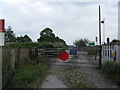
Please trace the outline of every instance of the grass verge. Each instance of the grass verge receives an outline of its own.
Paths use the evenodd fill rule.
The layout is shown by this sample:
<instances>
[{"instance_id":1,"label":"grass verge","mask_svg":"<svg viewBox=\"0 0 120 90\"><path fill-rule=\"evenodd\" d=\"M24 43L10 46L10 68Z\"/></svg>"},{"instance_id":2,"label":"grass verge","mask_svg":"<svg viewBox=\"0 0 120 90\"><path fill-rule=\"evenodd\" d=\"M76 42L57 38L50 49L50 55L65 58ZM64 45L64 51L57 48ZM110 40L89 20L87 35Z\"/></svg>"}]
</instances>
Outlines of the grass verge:
<instances>
[{"instance_id":1,"label":"grass verge","mask_svg":"<svg viewBox=\"0 0 120 90\"><path fill-rule=\"evenodd\" d=\"M7 87L8 88L38 88L41 83L48 72L49 67L49 63L47 62L41 62L43 63L39 62L40 63L31 62L30 64L30 62L27 64L19 66L16 68L12 70L9 71L12 72L11 79L9 77L9 82L10 81L7 85L6 83ZM7 73L2 76L4 76L3 80L5 80L4 82L7 82L8 80L6 80L5 76L6 77L5 75L9 76L10 74L7 72ZM9 75L7 75L8 73ZM5 86L4 88L6 88Z\"/></svg>"},{"instance_id":2,"label":"grass verge","mask_svg":"<svg viewBox=\"0 0 120 90\"><path fill-rule=\"evenodd\" d=\"M111 63L106 63L100 71L106 78L110 80L117 85L120 86L120 65L114 65Z\"/></svg>"}]
</instances>

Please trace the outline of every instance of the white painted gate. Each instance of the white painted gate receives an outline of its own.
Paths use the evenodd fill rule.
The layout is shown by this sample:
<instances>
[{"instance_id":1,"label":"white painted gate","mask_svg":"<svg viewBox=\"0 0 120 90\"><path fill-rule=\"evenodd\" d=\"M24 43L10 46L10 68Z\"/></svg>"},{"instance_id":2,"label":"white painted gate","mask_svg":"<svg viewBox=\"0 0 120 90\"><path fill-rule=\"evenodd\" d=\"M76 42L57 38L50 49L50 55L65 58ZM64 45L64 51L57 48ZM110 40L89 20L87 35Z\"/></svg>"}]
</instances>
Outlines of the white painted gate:
<instances>
[{"instance_id":1,"label":"white painted gate","mask_svg":"<svg viewBox=\"0 0 120 90\"><path fill-rule=\"evenodd\" d=\"M102 64L106 63L107 62L113 62L116 57L117 64L120 64L120 45L103 45L102 48ZM112 52L115 52L115 56L112 56Z\"/></svg>"}]
</instances>

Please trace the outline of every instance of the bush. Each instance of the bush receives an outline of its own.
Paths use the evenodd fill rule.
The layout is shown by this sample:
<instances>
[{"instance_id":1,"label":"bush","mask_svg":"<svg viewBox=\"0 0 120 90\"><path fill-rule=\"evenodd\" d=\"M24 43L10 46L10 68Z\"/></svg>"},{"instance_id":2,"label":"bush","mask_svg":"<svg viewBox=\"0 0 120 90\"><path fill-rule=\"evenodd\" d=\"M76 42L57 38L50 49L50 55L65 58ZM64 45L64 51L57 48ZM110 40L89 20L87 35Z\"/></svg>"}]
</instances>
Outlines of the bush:
<instances>
[{"instance_id":1,"label":"bush","mask_svg":"<svg viewBox=\"0 0 120 90\"><path fill-rule=\"evenodd\" d=\"M14 69L11 69L7 70L9 69L5 69L3 70L2 71L2 86L3 88L7 88L13 81L13 77Z\"/></svg>"},{"instance_id":2,"label":"bush","mask_svg":"<svg viewBox=\"0 0 120 90\"><path fill-rule=\"evenodd\" d=\"M41 48L67 48L67 46L66 46L62 43L63 44L49 42L45 41L41 42L33 42L35 43L31 42L23 42L19 43L17 42L9 44L7 44L3 47L10 48L8 47L17 48L29 48L27 47L32 48L32 47Z\"/></svg>"},{"instance_id":3,"label":"bush","mask_svg":"<svg viewBox=\"0 0 120 90\"><path fill-rule=\"evenodd\" d=\"M5 47L7 48L11 47L16 48L26 48L30 47L43 48L54 48L54 47L53 43L47 42L39 42L35 43L31 42L23 42L21 43L16 43L6 44Z\"/></svg>"},{"instance_id":4,"label":"bush","mask_svg":"<svg viewBox=\"0 0 120 90\"><path fill-rule=\"evenodd\" d=\"M33 43L31 42L23 42L19 43L15 43L7 44L4 46L7 48L11 47L14 48L23 48L32 47L33 45Z\"/></svg>"},{"instance_id":5,"label":"bush","mask_svg":"<svg viewBox=\"0 0 120 90\"><path fill-rule=\"evenodd\" d=\"M37 44L36 42L36 47L39 48L54 48L54 47L53 43L49 42L38 42Z\"/></svg>"},{"instance_id":6,"label":"bush","mask_svg":"<svg viewBox=\"0 0 120 90\"><path fill-rule=\"evenodd\" d=\"M105 76L107 78L111 80L111 81L119 86L120 86L120 65L114 65L111 63L106 63L105 67L104 65L103 68L102 67L101 71Z\"/></svg>"}]
</instances>

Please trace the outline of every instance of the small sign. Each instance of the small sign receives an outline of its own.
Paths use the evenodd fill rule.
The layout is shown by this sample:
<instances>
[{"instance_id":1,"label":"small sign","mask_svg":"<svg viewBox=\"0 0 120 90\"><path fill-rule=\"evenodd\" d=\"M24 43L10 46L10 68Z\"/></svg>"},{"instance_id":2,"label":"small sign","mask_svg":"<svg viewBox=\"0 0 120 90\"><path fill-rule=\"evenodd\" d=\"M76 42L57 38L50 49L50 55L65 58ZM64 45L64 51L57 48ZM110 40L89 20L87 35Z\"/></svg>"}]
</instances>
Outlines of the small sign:
<instances>
[{"instance_id":1,"label":"small sign","mask_svg":"<svg viewBox=\"0 0 120 90\"><path fill-rule=\"evenodd\" d=\"M63 61L67 61L69 57L69 56L67 52L61 52L59 56L59 58Z\"/></svg>"},{"instance_id":2,"label":"small sign","mask_svg":"<svg viewBox=\"0 0 120 90\"><path fill-rule=\"evenodd\" d=\"M112 58L116 58L116 51L112 51L111 54Z\"/></svg>"}]
</instances>

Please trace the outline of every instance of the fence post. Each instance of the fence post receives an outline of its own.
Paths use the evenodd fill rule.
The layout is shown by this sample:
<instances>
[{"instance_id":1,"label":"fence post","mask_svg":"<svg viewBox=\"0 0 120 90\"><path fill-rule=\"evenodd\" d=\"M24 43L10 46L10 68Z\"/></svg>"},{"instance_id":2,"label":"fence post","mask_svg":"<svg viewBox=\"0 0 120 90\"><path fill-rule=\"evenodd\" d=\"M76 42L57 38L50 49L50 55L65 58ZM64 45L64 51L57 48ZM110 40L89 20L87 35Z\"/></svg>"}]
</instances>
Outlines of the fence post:
<instances>
[{"instance_id":1,"label":"fence post","mask_svg":"<svg viewBox=\"0 0 120 90\"><path fill-rule=\"evenodd\" d=\"M103 44L102 49L102 63L103 65L105 58L104 60L105 56L105 46Z\"/></svg>"},{"instance_id":2,"label":"fence post","mask_svg":"<svg viewBox=\"0 0 120 90\"><path fill-rule=\"evenodd\" d=\"M102 68L102 58L101 60L102 56L101 58L102 52L102 45L98 46L100 47L99 54L99 68Z\"/></svg>"},{"instance_id":3,"label":"fence post","mask_svg":"<svg viewBox=\"0 0 120 90\"><path fill-rule=\"evenodd\" d=\"M116 58L117 64L120 64L120 45L116 45L115 47L116 51Z\"/></svg>"},{"instance_id":4,"label":"fence post","mask_svg":"<svg viewBox=\"0 0 120 90\"><path fill-rule=\"evenodd\" d=\"M117 56L118 56L117 59L119 65L120 63L120 45L118 45L118 49L117 49L118 51Z\"/></svg>"},{"instance_id":5,"label":"fence post","mask_svg":"<svg viewBox=\"0 0 120 90\"><path fill-rule=\"evenodd\" d=\"M111 47L109 44L108 48L109 46L108 52L108 56L110 62L111 60L110 59L110 55Z\"/></svg>"}]
</instances>

